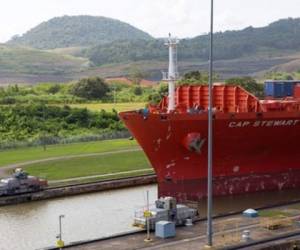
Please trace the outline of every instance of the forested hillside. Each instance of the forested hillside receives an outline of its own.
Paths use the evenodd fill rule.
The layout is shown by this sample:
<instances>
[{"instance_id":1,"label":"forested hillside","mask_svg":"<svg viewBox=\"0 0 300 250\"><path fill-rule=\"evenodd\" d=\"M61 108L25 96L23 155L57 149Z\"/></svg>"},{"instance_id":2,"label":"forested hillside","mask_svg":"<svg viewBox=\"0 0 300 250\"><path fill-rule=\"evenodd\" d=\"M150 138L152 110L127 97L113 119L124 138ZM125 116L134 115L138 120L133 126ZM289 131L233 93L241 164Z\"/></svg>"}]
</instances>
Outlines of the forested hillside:
<instances>
[{"instance_id":1,"label":"forested hillside","mask_svg":"<svg viewBox=\"0 0 300 250\"><path fill-rule=\"evenodd\" d=\"M17 73L36 74L47 74L60 75L67 72L76 72L82 70L85 66L87 64L88 60L81 58L73 57L68 55L64 55L52 53L35 49L27 48L11 45L4 44L0 44L0 74L10 73L19 74Z\"/></svg>"},{"instance_id":2,"label":"forested hillside","mask_svg":"<svg viewBox=\"0 0 300 250\"><path fill-rule=\"evenodd\" d=\"M164 41L159 39L155 40L148 40L138 39L140 40L131 41L125 40L112 43L105 44L99 45L90 49L86 50L85 54L94 64L99 65L110 63L117 63L131 61L137 61L146 60L159 59L166 60L168 57L168 51L164 45Z\"/></svg>"},{"instance_id":3,"label":"forested hillside","mask_svg":"<svg viewBox=\"0 0 300 250\"><path fill-rule=\"evenodd\" d=\"M262 28L257 28L249 27L239 31L229 31L216 33L214 39L215 59L230 59L239 58L244 56L268 52L277 53L275 52L295 51L300 50L300 18L296 19L289 18L280 20ZM166 58L167 50L163 48L163 40L158 40L154 41L150 40L137 40L133 41L117 41L112 43L99 45L87 50L86 54L92 62L98 65L109 63L116 63L130 61L143 60L162 59ZM192 59L201 59L206 60L208 57L208 35L204 35L189 39L185 39L181 40L178 54L179 60Z\"/></svg>"},{"instance_id":4,"label":"forested hillside","mask_svg":"<svg viewBox=\"0 0 300 250\"><path fill-rule=\"evenodd\" d=\"M146 33L137 29L130 25L110 18L86 16L65 16L52 19L39 25L20 37L16 37L7 44L0 46L0 84L50 82L48 81L64 82L90 76L116 77L129 75L131 68L138 68L154 81L161 78L161 70L166 68L166 63L168 59L168 50L164 45L165 39L155 39ZM250 27L237 31L217 32L214 37L214 47L215 69L223 79L241 75L260 76L269 71L282 71L295 72L300 69L300 18L281 19L265 27L257 28ZM178 48L179 73L183 73L193 70L207 70L208 50L209 39L208 35L203 35L190 39L181 39ZM40 49L32 49L23 47L22 45L35 47Z\"/></svg>"},{"instance_id":5,"label":"forested hillside","mask_svg":"<svg viewBox=\"0 0 300 250\"><path fill-rule=\"evenodd\" d=\"M30 30L21 36L14 36L8 43L18 45L27 46L40 49L49 49L71 47L81 46L85 47L94 46L100 43L112 42L117 40L152 39L150 35L126 23L111 18L90 16L65 16L54 18L46 22L44 22Z\"/></svg>"}]
</instances>

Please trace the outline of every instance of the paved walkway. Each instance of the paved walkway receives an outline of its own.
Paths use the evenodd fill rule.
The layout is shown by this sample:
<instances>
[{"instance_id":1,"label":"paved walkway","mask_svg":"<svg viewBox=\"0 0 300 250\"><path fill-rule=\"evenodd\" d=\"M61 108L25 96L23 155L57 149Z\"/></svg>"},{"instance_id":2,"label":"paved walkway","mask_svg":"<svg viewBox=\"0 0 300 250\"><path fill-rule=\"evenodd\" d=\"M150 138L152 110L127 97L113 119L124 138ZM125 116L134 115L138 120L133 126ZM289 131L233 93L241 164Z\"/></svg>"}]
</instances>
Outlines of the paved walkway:
<instances>
[{"instance_id":1,"label":"paved walkway","mask_svg":"<svg viewBox=\"0 0 300 250\"><path fill-rule=\"evenodd\" d=\"M96 178L107 177L119 175L124 174L138 173L143 172L149 172L153 170L150 168L143 168L145 169L140 169L136 170L126 171L113 173L98 175L86 176L82 177L78 177L66 179L59 180L47 181L51 184L54 184L64 182L77 181L89 179Z\"/></svg>"}]
</instances>

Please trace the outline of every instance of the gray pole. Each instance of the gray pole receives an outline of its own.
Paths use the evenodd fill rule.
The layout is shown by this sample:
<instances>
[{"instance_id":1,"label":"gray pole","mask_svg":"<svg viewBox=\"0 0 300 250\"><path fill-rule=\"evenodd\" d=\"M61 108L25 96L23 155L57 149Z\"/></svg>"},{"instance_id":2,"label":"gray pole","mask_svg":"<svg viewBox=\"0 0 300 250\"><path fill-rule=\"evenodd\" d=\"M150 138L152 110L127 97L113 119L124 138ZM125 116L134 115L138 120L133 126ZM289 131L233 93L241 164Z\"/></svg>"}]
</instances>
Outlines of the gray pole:
<instances>
[{"instance_id":1,"label":"gray pole","mask_svg":"<svg viewBox=\"0 0 300 250\"><path fill-rule=\"evenodd\" d=\"M66 217L63 215L59 215L59 240L62 241L62 218ZM62 249L62 247L59 248Z\"/></svg>"},{"instance_id":2,"label":"gray pole","mask_svg":"<svg viewBox=\"0 0 300 250\"><path fill-rule=\"evenodd\" d=\"M113 96L114 94L113 99L114 103L114 107L115 109L116 101L116 84L114 84L114 89Z\"/></svg>"},{"instance_id":3,"label":"gray pole","mask_svg":"<svg viewBox=\"0 0 300 250\"><path fill-rule=\"evenodd\" d=\"M210 23L211 21L210 28L210 44L209 67L209 96L208 119L208 167L207 186L208 190L207 191L207 243L208 247L213 245L212 238L213 233L212 224L212 193L213 189L212 180L212 169L213 161L212 157L213 153L213 115L212 111L213 105L213 95L212 91L213 85L213 0L211 0L211 18Z\"/></svg>"},{"instance_id":4,"label":"gray pole","mask_svg":"<svg viewBox=\"0 0 300 250\"><path fill-rule=\"evenodd\" d=\"M62 217L60 214L59 219L59 239L62 240L62 226L61 221Z\"/></svg>"},{"instance_id":5,"label":"gray pole","mask_svg":"<svg viewBox=\"0 0 300 250\"><path fill-rule=\"evenodd\" d=\"M146 237L145 241L148 242L152 241L150 237L150 220L149 215L150 217L149 212L150 212L149 209L149 190L147 190L147 212L148 214L146 218L147 228L147 239Z\"/></svg>"}]
</instances>

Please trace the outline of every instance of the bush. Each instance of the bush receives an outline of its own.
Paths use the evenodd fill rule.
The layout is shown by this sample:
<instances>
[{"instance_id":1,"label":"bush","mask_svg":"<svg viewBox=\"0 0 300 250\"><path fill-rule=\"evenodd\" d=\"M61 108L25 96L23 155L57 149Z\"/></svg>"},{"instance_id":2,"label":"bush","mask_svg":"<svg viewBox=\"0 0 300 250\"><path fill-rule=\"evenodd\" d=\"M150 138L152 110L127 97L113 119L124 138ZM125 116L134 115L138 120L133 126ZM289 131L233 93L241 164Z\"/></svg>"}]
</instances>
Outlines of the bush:
<instances>
[{"instance_id":1,"label":"bush","mask_svg":"<svg viewBox=\"0 0 300 250\"><path fill-rule=\"evenodd\" d=\"M139 96L143 94L143 89L139 86L134 87L134 91L133 89L134 94Z\"/></svg>"},{"instance_id":2,"label":"bush","mask_svg":"<svg viewBox=\"0 0 300 250\"><path fill-rule=\"evenodd\" d=\"M8 105L9 104L15 104L16 102L16 98L12 97L5 97L0 99L0 104Z\"/></svg>"},{"instance_id":3,"label":"bush","mask_svg":"<svg viewBox=\"0 0 300 250\"><path fill-rule=\"evenodd\" d=\"M55 106L48 106L41 104L35 104L31 105L0 106L0 142L3 143L13 141L25 141L33 139L48 143L53 138L66 138L80 135L93 134L108 132L120 131L125 130L123 123L120 121L116 112L107 112L103 110L100 112L92 112L85 109L71 108L68 106L61 107Z\"/></svg>"},{"instance_id":4,"label":"bush","mask_svg":"<svg viewBox=\"0 0 300 250\"><path fill-rule=\"evenodd\" d=\"M73 85L73 86L70 90L71 94L72 94L79 97L88 99L92 100L104 98L109 90L108 86L102 78L96 77L92 77L94 78L86 78L82 79Z\"/></svg>"},{"instance_id":5,"label":"bush","mask_svg":"<svg viewBox=\"0 0 300 250\"><path fill-rule=\"evenodd\" d=\"M208 83L209 79L209 73L207 72L194 71L190 71L190 72L185 73L181 80L177 83L180 85L185 84L183 85L190 84L204 84L204 85ZM213 74L213 81L215 81L219 80L219 76L217 74Z\"/></svg>"},{"instance_id":6,"label":"bush","mask_svg":"<svg viewBox=\"0 0 300 250\"><path fill-rule=\"evenodd\" d=\"M28 140L20 141L0 141L0 150L14 149L18 148L31 147L43 146L45 149L45 146L49 145L58 144L65 144L85 142L96 141L116 139L124 138L128 138L132 135L126 130L122 130L124 131L104 131L100 133L95 134L77 135L71 137L63 138L52 136L54 137L48 137L46 141L38 137L39 138L33 138Z\"/></svg>"},{"instance_id":7,"label":"bush","mask_svg":"<svg viewBox=\"0 0 300 250\"><path fill-rule=\"evenodd\" d=\"M55 94L59 92L61 88L59 84L54 84L53 86L52 84L49 88L47 92L50 94Z\"/></svg>"},{"instance_id":8,"label":"bush","mask_svg":"<svg viewBox=\"0 0 300 250\"><path fill-rule=\"evenodd\" d=\"M238 77L227 79L226 82L228 84L233 84L238 85L242 87L251 93L259 97L263 96L263 85L256 82L256 81L254 78L250 77L246 76L248 77Z\"/></svg>"}]
</instances>

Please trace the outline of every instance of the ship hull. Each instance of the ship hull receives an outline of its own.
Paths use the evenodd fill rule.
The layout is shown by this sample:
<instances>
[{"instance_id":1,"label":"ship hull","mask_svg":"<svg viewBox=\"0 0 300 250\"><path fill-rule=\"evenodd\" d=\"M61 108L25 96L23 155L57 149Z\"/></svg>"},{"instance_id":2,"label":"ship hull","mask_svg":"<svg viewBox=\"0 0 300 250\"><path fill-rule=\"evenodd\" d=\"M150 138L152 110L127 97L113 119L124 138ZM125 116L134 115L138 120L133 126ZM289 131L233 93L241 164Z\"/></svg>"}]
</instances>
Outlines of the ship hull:
<instances>
[{"instance_id":1,"label":"ship hull","mask_svg":"<svg viewBox=\"0 0 300 250\"><path fill-rule=\"evenodd\" d=\"M252 192L274 190L281 190L287 188L296 188L300 186L300 152L298 144L300 140L300 116L298 112L292 113L273 112L261 115L256 113L222 114L215 114L213 125L213 192L214 196L239 194L247 192ZM143 149L156 172L158 180L158 196L164 196L169 195L177 197L179 201L203 199L206 195L207 189L207 114L144 114L136 112L124 112L119 115ZM192 150L188 147L190 138L197 134L201 141L197 150Z\"/></svg>"},{"instance_id":2,"label":"ship hull","mask_svg":"<svg viewBox=\"0 0 300 250\"><path fill-rule=\"evenodd\" d=\"M275 174L255 174L239 176L231 176L217 177L213 179L213 195L218 196L235 195L239 194L269 191L280 191L286 189L300 188L300 171L291 171ZM169 196L176 197L180 201L199 201L207 196L207 181L206 177L201 179L178 180L175 182L171 182L163 181L159 183L158 190L159 196Z\"/></svg>"}]
</instances>

